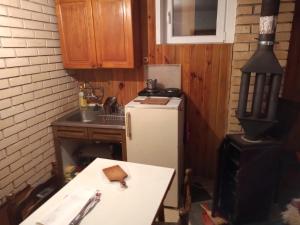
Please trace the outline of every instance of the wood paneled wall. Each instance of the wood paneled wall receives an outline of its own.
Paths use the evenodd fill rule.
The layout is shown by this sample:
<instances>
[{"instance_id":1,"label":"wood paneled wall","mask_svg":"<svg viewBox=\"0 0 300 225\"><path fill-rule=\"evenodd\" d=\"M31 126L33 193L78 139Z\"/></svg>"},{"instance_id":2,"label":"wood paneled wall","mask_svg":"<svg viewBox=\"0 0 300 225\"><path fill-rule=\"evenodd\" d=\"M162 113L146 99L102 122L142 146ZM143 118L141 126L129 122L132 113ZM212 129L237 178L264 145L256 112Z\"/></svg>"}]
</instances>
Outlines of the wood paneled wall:
<instances>
[{"instance_id":1,"label":"wood paneled wall","mask_svg":"<svg viewBox=\"0 0 300 225\"><path fill-rule=\"evenodd\" d=\"M300 2L296 0L295 12L292 31L291 36L289 52L288 56L287 71L286 69L284 88L283 97L286 99L300 103L300 65L299 67L300 59Z\"/></svg>"},{"instance_id":2,"label":"wood paneled wall","mask_svg":"<svg viewBox=\"0 0 300 225\"><path fill-rule=\"evenodd\" d=\"M185 164L192 167L194 175L210 177L214 175L215 169L217 149L225 134L227 122L228 100L232 44L185 45L155 45L155 9L154 0L143 0L141 3L141 19L143 56L148 58L150 64L182 64L182 88L186 96L186 113L185 152ZM80 80L91 80L93 85L100 85L104 86L106 95L113 95L117 96L120 102L125 104L130 100L135 97L138 91L143 88L143 67L135 70L119 70L79 71L75 77Z\"/></svg>"},{"instance_id":3,"label":"wood paneled wall","mask_svg":"<svg viewBox=\"0 0 300 225\"><path fill-rule=\"evenodd\" d=\"M89 82L93 88L104 87L104 96L103 101L109 96L116 96L119 104L125 105L130 101L137 96L137 94L143 87L144 80L143 73L143 67L141 67L133 70L129 69L116 69L94 70L79 70L74 72L76 73L72 76L80 82Z\"/></svg>"}]
</instances>

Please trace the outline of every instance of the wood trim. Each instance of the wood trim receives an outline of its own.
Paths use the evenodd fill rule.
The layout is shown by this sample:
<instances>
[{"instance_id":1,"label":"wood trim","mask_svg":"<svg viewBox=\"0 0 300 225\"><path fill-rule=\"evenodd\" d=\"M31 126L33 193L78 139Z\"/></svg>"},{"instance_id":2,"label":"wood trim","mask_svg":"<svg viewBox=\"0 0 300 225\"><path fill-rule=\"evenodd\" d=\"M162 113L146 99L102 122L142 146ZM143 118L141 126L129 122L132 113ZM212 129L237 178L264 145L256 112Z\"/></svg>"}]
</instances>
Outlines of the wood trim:
<instances>
[{"instance_id":1,"label":"wood trim","mask_svg":"<svg viewBox=\"0 0 300 225\"><path fill-rule=\"evenodd\" d=\"M89 139L96 140L110 141L121 142L122 140L122 132L124 132L123 130L107 129L90 128L88 129L89 133Z\"/></svg>"},{"instance_id":2,"label":"wood trim","mask_svg":"<svg viewBox=\"0 0 300 225\"><path fill-rule=\"evenodd\" d=\"M57 173L59 185L62 186L64 185L65 181L64 177L63 164L61 152L61 147L60 149L61 143L60 139L56 137L56 133L54 130L54 134L55 138L54 139L55 153L57 164Z\"/></svg>"},{"instance_id":3,"label":"wood trim","mask_svg":"<svg viewBox=\"0 0 300 225\"><path fill-rule=\"evenodd\" d=\"M126 130L122 131L121 136L122 134L121 146L122 144L122 159L123 161L127 161L127 153L126 140L126 136L125 131Z\"/></svg>"},{"instance_id":4,"label":"wood trim","mask_svg":"<svg viewBox=\"0 0 300 225\"><path fill-rule=\"evenodd\" d=\"M135 0L131 0L132 10L132 21L133 45L133 63L135 68L137 68L141 66L143 61L142 54L143 48L144 48L141 37L142 19L141 20L142 9L142 5L144 1Z\"/></svg>"},{"instance_id":5,"label":"wood trim","mask_svg":"<svg viewBox=\"0 0 300 225\"><path fill-rule=\"evenodd\" d=\"M57 126L55 129L55 133L56 137L65 138L76 138L87 139L88 137L88 132L87 128L77 127L71 127Z\"/></svg>"}]
</instances>

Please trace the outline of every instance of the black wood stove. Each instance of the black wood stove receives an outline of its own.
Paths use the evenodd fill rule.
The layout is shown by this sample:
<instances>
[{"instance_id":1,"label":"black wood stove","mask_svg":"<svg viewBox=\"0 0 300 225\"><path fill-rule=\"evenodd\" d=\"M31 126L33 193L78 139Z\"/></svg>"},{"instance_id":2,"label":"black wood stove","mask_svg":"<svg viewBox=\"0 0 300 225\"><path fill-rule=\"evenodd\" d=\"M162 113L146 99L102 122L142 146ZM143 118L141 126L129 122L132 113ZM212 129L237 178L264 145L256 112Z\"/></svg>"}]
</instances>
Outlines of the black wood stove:
<instances>
[{"instance_id":1,"label":"black wood stove","mask_svg":"<svg viewBox=\"0 0 300 225\"><path fill-rule=\"evenodd\" d=\"M281 146L280 142L267 137L268 132L277 121L276 117L278 97L280 89L283 71L273 51L275 36L277 18L279 7L279 0L263 0L260 21L260 31L257 51L254 54L242 69L241 83L238 107L236 114L244 130L244 134L228 135L225 139L220 149L218 163L218 170L213 203L213 215L220 214L228 219L233 224L244 224L256 221L266 220L269 216L270 210L274 197L274 193L278 184L278 173L279 157ZM253 98L249 100L249 88L251 79L255 79Z\"/></svg>"},{"instance_id":2,"label":"black wood stove","mask_svg":"<svg viewBox=\"0 0 300 225\"><path fill-rule=\"evenodd\" d=\"M279 160L281 147L281 143L273 140L274 139L265 140L259 143L252 143L244 140L242 135L228 135L225 139L219 151L218 172L218 176L216 180L213 202L213 215L218 214L226 218L235 225L267 220L277 191L279 172Z\"/></svg>"}]
</instances>

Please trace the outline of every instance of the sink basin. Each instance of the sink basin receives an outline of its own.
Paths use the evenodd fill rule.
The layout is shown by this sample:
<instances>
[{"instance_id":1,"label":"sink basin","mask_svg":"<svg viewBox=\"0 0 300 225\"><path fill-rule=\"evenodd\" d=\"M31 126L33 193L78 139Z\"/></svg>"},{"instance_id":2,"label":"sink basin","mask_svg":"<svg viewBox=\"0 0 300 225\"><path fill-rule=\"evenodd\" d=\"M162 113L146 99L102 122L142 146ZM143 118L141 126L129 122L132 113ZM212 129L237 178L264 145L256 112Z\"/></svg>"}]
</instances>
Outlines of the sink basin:
<instances>
[{"instance_id":1,"label":"sink basin","mask_svg":"<svg viewBox=\"0 0 300 225\"><path fill-rule=\"evenodd\" d=\"M67 121L76 122L80 122L87 123L95 121L97 119L97 115L98 113L94 111L75 111L77 112L71 115L71 116L66 118L65 120Z\"/></svg>"},{"instance_id":2,"label":"sink basin","mask_svg":"<svg viewBox=\"0 0 300 225\"><path fill-rule=\"evenodd\" d=\"M108 128L125 129L125 119L124 115L118 114L107 114L106 115L104 111L97 111L81 110L77 110L68 114L54 122L53 124L68 126L94 127L97 128Z\"/></svg>"}]
</instances>

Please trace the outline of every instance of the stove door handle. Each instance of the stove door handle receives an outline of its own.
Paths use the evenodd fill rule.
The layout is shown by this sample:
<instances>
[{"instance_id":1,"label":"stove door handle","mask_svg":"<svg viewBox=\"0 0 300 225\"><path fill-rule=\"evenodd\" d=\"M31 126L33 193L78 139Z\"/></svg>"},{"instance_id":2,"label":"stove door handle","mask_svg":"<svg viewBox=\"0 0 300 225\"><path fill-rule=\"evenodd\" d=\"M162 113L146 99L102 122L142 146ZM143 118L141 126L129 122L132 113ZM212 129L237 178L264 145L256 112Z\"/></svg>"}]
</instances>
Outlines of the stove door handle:
<instances>
[{"instance_id":1,"label":"stove door handle","mask_svg":"<svg viewBox=\"0 0 300 225\"><path fill-rule=\"evenodd\" d=\"M130 112L127 112L126 115L126 122L125 120L126 124L126 135L130 140L132 139L131 124L131 116Z\"/></svg>"}]
</instances>

